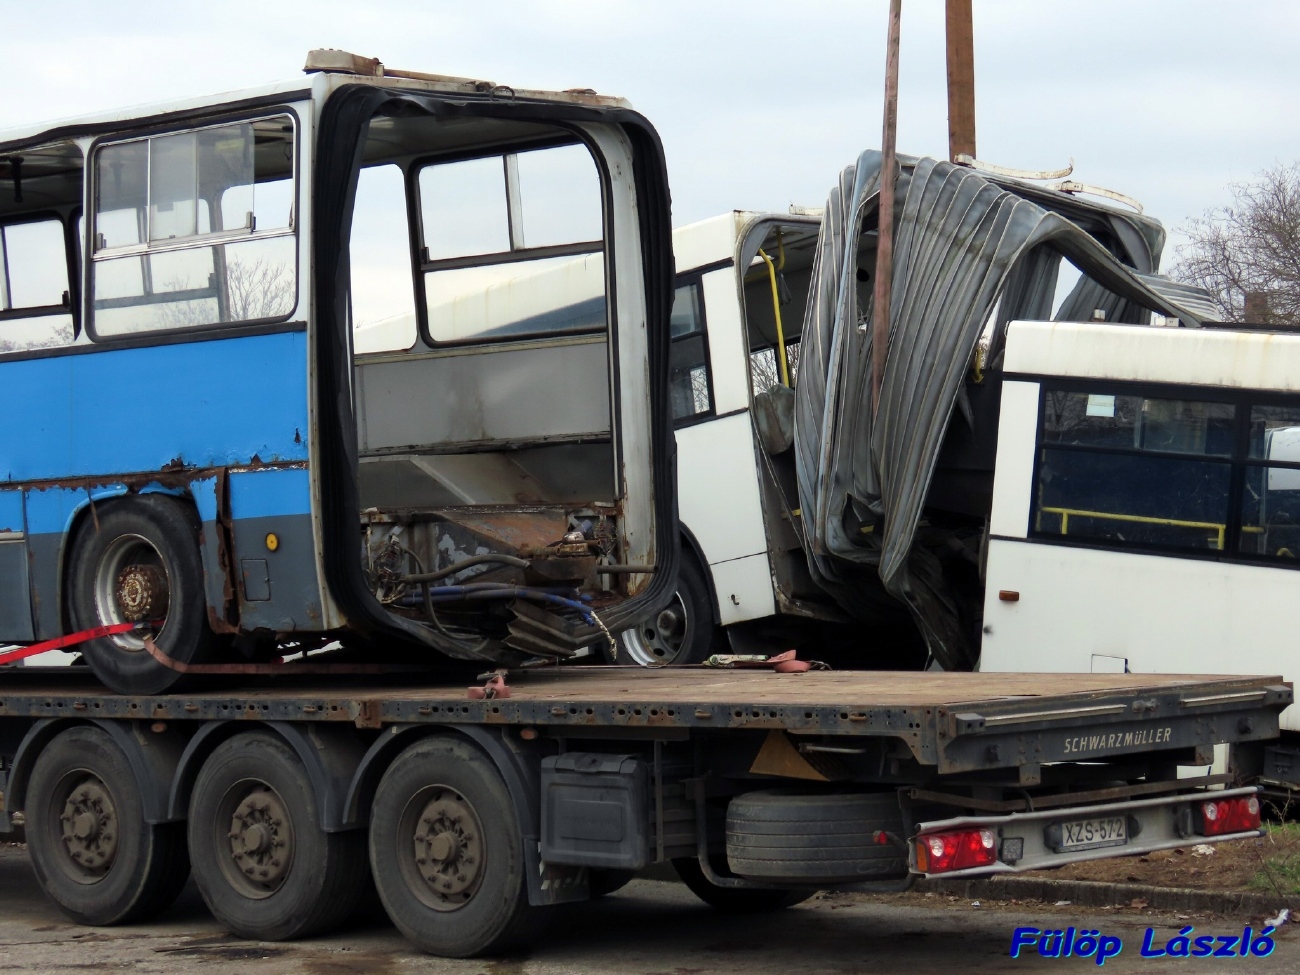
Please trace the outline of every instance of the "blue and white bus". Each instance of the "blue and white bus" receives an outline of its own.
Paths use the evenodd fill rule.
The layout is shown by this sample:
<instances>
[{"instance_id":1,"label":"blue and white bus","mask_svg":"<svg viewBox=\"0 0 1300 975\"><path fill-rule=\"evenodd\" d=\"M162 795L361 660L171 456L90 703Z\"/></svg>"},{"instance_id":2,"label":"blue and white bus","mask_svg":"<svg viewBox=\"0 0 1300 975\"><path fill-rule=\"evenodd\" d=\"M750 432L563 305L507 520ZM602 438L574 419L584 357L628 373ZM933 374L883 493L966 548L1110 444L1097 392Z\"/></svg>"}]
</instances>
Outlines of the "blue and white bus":
<instances>
[{"instance_id":1,"label":"blue and white bus","mask_svg":"<svg viewBox=\"0 0 1300 975\"><path fill-rule=\"evenodd\" d=\"M355 654L391 647L420 648L428 659L512 662L565 658L654 611L670 592L676 551L667 396L668 319L673 287L668 195L662 148L652 127L621 100L583 91L547 93L385 68L378 62L330 50L311 53L306 79L244 92L26 127L0 134L0 642L23 645L106 626L114 631L77 647L100 679L118 692L161 693L186 680L183 665L261 660L341 642Z\"/></svg>"}]
</instances>

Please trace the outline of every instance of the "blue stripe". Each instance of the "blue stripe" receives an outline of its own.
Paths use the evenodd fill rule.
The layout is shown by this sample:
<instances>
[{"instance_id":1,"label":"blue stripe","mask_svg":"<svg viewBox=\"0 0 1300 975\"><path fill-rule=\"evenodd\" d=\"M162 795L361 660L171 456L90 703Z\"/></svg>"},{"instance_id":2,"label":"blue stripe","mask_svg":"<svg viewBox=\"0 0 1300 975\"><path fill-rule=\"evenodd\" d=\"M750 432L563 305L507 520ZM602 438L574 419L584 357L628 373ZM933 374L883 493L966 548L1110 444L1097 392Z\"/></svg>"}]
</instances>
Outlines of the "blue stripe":
<instances>
[{"instance_id":1,"label":"blue stripe","mask_svg":"<svg viewBox=\"0 0 1300 975\"><path fill-rule=\"evenodd\" d=\"M0 480L25 481L157 471L169 466L199 468L308 459L307 335L300 331L128 349L117 349L60 357L0 362Z\"/></svg>"},{"instance_id":2,"label":"blue stripe","mask_svg":"<svg viewBox=\"0 0 1300 975\"><path fill-rule=\"evenodd\" d=\"M290 515L305 515L310 513L310 485L309 472L305 469L273 469L265 470L232 472L229 477L231 513L233 520Z\"/></svg>"}]
</instances>

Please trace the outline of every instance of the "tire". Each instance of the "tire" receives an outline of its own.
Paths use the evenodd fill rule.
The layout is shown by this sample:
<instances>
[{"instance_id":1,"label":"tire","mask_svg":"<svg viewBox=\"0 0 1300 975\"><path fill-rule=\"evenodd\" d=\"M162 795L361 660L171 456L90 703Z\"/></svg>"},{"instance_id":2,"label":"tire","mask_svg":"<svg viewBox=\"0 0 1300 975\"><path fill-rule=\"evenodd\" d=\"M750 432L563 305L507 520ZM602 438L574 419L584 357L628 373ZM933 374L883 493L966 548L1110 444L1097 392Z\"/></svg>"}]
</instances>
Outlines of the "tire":
<instances>
[{"instance_id":1,"label":"tire","mask_svg":"<svg viewBox=\"0 0 1300 975\"><path fill-rule=\"evenodd\" d=\"M408 939L427 953L464 959L523 945L535 932L543 912L529 905L521 825L508 789L492 762L474 746L456 738L439 736L422 740L403 751L387 769L377 789L371 812L370 853L375 883L389 917Z\"/></svg>"},{"instance_id":2,"label":"tire","mask_svg":"<svg viewBox=\"0 0 1300 975\"><path fill-rule=\"evenodd\" d=\"M143 801L127 756L106 732L93 726L79 726L60 733L42 750L35 763L28 788L26 808L26 836L34 872L44 893L75 922L90 925L111 925L150 919L173 904L190 874L183 823L152 825L145 823Z\"/></svg>"},{"instance_id":3,"label":"tire","mask_svg":"<svg viewBox=\"0 0 1300 975\"><path fill-rule=\"evenodd\" d=\"M215 655L219 643L208 625L196 514L184 503L168 495L150 494L114 499L100 504L83 520L72 541L65 588L68 616L73 631L114 623L147 621L161 614L164 623L154 637L158 647L174 659L186 663L202 663ZM97 678L116 693L152 695L180 688L187 677L155 661L144 648L142 636L129 632L82 643L82 651Z\"/></svg>"},{"instance_id":4,"label":"tire","mask_svg":"<svg viewBox=\"0 0 1300 975\"><path fill-rule=\"evenodd\" d=\"M806 900L816 892L812 889L750 889L721 887L714 884L706 878L696 858L689 857L671 860L680 880L699 898L720 912L741 914L762 913L788 908ZM709 862L716 873L725 876L727 871L711 857Z\"/></svg>"},{"instance_id":5,"label":"tire","mask_svg":"<svg viewBox=\"0 0 1300 975\"><path fill-rule=\"evenodd\" d=\"M653 618L619 634L619 657L611 661L607 645L602 648L609 662L646 666L675 664L682 665L702 663L714 652L718 631L714 624L711 589L704 573L693 558L684 551L680 561L677 588L671 602Z\"/></svg>"},{"instance_id":6,"label":"tire","mask_svg":"<svg viewBox=\"0 0 1300 975\"><path fill-rule=\"evenodd\" d=\"M898 799L895 793L808 795L774 790L748 793L732 799L728 807L726 849L729 866L738 875L761 880L806 883L847 883L902 878L908 875L906 855L891 843L875 843L874 832L884 830L901 836L905 831Z\"/></svg>"},{"instance_id":7,"label":"tire","mask_svg":"<svg viewBox=\"0 0 1300 975\"><path fill-rule=\"evenodd\" d=\"M310 936L342 923L353 913L366 889L365 833L359 830L327 833L320 828L316 797L306 771L288 744L267 731L238 734L217 746L198 774L190 802L188 832L195 879L203 899L220 924L238 936L257 940L278 941Z\"/></svg>"}]
</instances>

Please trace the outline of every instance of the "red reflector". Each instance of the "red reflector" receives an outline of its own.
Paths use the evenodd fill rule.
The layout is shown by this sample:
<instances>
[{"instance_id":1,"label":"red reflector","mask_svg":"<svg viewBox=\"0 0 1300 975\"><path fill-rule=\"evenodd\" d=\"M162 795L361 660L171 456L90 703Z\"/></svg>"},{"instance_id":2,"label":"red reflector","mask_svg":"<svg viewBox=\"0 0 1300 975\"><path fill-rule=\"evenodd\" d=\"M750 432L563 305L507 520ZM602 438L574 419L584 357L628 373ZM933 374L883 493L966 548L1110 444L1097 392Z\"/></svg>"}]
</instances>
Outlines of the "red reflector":
<instances>
[{"instance_id":1,"label":"red reflector","mask_svg":"<svg viewBox=\"0 0 1300 975\"><path fill-rule=\"evenodd\" d=\"M938 873L989 865L997 862L997 840L995 832L990 828L977 829L925 834L917 838L917 866L924 873Z\"/></svg>"},{"instance_id":2,"label":"red reflector","mask_svg":"<svg viewBox=\"0 0 1300 975\"><path fill-rule=\"evenodd\" d=\"M1199 804L1201 827L1199 831L1205 836L1223 835L1260 829L1260 805L1257 797L1249 796L1220 800L1205 801Z\"/></svg>"}]
</instances>

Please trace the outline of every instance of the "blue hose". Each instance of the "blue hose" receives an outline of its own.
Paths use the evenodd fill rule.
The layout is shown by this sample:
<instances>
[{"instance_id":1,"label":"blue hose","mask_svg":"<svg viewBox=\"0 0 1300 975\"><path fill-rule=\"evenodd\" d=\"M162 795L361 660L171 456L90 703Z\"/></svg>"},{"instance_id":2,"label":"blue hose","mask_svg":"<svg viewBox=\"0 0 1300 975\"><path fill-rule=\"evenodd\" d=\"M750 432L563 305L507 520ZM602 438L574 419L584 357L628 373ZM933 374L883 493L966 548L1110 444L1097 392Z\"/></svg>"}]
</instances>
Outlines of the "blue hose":
<instances>
[{"instance_id":1,"label":"blue hose","mask_svg":"<svg viewBox=\"0 0 1300 975\"><path fill-rule=\"evenodd\" d=\"M590 607L578 600L564 597L545 590L521 587L511 587L480 589L460 585L456 586L430 587L428 593L430 600L440 602L448 602L490 599L504 599L519 598L561 606L578 612L586 624L594 626L598 624Z\"/></svg>"}]
</instances>

